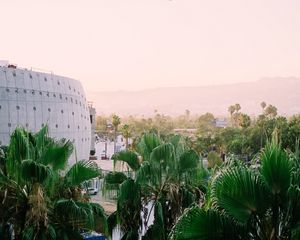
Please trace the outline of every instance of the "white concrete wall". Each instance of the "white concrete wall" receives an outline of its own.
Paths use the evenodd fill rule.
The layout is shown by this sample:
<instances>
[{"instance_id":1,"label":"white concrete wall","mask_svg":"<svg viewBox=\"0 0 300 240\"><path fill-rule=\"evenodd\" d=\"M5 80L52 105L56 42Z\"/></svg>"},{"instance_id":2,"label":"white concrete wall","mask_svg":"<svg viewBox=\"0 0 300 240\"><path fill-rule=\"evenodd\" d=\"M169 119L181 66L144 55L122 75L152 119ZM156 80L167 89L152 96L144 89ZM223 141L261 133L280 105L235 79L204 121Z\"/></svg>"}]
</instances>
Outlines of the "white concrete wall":
<instances>
[{"instance_id":1,"label":"white concrete wall","mask_svg":"<svg viewBox=\"0 0 300 240\"><path fill-rule=\"evenodd\" d=\"M76 149L77 159L89 159L89 154L91 143L91 127L88 106L84 91L79 81L65 77L44 73L21 69L15 69L0 66L0 141L2 145L8 144L10 135L17 126L22 126L33 132L38 131L43 125L48 124L51 137L60 138L65 138L74 141ZM70 161L75 161L74 155Z\"/></svg>"}]
</instances>

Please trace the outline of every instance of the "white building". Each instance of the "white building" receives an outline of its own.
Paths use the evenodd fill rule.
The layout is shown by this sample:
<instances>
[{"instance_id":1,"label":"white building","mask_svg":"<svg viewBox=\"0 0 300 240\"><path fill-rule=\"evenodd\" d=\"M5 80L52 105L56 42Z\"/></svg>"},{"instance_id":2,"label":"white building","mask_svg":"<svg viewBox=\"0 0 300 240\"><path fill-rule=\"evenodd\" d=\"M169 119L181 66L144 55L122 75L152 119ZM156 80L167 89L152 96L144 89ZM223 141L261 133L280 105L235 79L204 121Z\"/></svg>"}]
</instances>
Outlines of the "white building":
<instances>
[{"instance_id":1,"label":"white building","mask_svg":"<svg viewBox=\"0 0 300 240\"><path fill-rule=\"evenodd\" d=\"M76 149L76 155L78 159L88 159L91 145L91 127L90 116L87 102L84 91L80 82L73 79L52 74L24 69L17 68L4 62L0 62L0 144L5 145L9 144L10 135L17 126L22 126L31 131L35 132L48 123L50 136L57 138L65 138L73 141ZM74 156L71 161L75 161Z\"/></svg>"}]
</instances>

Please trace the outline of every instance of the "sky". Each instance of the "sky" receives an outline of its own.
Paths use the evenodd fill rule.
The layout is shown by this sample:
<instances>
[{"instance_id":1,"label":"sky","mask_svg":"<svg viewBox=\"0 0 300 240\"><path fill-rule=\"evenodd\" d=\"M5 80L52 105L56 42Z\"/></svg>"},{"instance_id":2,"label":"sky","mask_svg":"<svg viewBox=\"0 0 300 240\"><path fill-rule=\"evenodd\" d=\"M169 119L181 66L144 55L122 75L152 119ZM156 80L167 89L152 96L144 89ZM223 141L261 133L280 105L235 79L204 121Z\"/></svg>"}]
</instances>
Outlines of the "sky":
<instances>
[{"instance_id":1,"label":"sky","mask_svg":"<svg viewBox=\"0 0 300 240\"><path fill-rule=\"evenodd\" d=\"M98 91L138 90L150 88L211 85L255 81L263 77L292 76L300 77L300 0L294 0L0 0L1 13L0 18L0 60L6 60L28 68L32 67L42 69L80 80L87 91Z\"/></svg>"}]
</instances>

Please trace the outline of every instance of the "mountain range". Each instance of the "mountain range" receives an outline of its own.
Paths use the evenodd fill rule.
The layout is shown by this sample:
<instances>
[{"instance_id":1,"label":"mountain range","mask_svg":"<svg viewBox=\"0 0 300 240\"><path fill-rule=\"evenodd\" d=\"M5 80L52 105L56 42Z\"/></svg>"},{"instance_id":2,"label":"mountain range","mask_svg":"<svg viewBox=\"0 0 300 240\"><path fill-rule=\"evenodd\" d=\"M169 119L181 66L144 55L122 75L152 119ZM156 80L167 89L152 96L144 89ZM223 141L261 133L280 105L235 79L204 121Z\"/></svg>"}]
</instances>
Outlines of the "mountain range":
<instances>
[{"instance_id":1,"label":"mountain range","mask_svg":"<svg viewBox=\"0 0 300 240\"><path fill-rule=\"evenodd\" d=\"M291 115L300 113L300 78L292 77L277 77L275 78L265 78L252 82L230 84L224 85L184 87L170 87L149 89L138 91L92 92L87 90L87 98L92 101L98 115L115 113L121 115L147 116L153 115L154 111L169 115L177 115L184 114L186 109L190 110L191 114L201 114L210 112L218 116L224 116L228 115L228 106L239 102L242 108L241 111L251 115L258 115L262 110L259 104L264 101L277 107L279 115Z\"/></svg>"}]
</instances>

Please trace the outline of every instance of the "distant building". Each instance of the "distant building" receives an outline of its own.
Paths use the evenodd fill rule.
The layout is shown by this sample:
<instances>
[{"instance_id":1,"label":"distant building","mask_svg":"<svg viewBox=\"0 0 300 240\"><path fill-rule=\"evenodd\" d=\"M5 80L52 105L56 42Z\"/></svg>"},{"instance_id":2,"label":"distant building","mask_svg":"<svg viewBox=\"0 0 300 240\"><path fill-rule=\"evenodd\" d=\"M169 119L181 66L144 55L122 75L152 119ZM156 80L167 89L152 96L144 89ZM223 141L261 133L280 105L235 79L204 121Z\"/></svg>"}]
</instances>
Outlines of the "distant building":
<instances>
[{"instance_id":1,"label":"distant building","mask_svg":"<svg viewBox=\"0 0 300 240\"><path fill-rule=\"evenodd\" d=\"M222 128L228 127L227 126L227 120L225 119L220 119L216 118L214 122L215 127Z\"/></svg>"}]
</instances>

